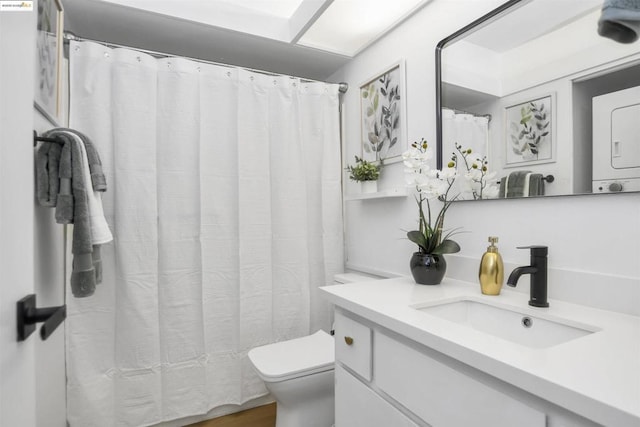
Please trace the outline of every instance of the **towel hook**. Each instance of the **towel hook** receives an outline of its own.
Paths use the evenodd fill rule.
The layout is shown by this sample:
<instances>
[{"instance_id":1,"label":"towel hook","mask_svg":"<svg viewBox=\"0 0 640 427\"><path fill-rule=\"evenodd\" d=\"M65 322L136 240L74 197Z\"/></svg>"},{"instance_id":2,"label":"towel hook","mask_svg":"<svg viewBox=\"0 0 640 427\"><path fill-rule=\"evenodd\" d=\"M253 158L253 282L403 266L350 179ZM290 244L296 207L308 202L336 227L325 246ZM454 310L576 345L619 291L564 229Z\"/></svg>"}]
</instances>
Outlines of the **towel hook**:
<instances>
[{"instance_id":1,"label":"towel hook","mask_svg":"<svg viewBox=\"0 0 640 427\"><path fill-rule=\"evenodd\" d=\"M550 174L542 178L545 181L549 183L555 182L554 181L555 179L553 175Z\"/></svg>"},{"instance_id":2,"label":"towel hook","mask_svg":"<svg viewBox=\"0 0 640 427\"><path fill-rule=\"evenodd\" d=\"M42 340L46 340L53 332L66 318L66 305L41 308L36 308L36 295L31 293L17 302L17 333L18 331L17 341L25 341L36 329L36 323L44 322L40 331Z\"/></svg>"}]
</instances>

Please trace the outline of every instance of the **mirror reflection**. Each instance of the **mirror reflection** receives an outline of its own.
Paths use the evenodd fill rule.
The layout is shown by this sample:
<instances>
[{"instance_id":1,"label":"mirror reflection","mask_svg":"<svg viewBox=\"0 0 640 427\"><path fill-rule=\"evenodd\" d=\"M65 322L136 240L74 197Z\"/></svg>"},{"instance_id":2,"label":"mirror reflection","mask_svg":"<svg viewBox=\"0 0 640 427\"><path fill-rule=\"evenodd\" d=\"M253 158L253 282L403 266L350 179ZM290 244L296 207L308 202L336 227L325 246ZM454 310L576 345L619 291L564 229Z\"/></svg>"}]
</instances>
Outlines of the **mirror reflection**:
<instances>
[{"instance_id":1,"label":"mirror reflection","mask_svg":"<svg viewBox=\"0 0 640 427\"><path fill-rule=\"evenodd\" d=\"M441 109L438 135L442 166L446 166L452 159L472 172L466 186L459 188L461 199L509 198L554 195L640 191L640 41L620 43L614 34L598 34L599 21L607 22L603 10L603 0L511 0L502 11L497 10L439 43L440 86L438 104ZM601 23L601 33L608 29Z\"/></svg>"}]
</instances>

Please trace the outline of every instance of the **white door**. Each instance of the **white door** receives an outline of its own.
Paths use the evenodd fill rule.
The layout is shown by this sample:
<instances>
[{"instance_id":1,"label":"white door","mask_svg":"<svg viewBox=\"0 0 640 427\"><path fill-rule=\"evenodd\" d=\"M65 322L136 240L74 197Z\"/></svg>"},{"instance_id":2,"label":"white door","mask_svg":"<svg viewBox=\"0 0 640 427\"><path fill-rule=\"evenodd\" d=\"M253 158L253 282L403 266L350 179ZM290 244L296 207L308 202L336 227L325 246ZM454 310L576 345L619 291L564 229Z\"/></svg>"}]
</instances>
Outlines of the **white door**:
<instances>
[{"instance_id":1,"label":"white door","mask_svg":"<svg viewBox=\"0 0 640 427\"><path fill-rule=\"evenodd\" d=\"M34 0L32 10L12 10L4 7L0 8L0 427L34 427L36 416L35 381L35 347L39 338L36 333L24 342L17 342L16 311L16 301L33 292L34 284L34 251L33 218L34 204L32 131L33 127L33 98L36 20L37 8Z\"/></svg>"}]
</instances>

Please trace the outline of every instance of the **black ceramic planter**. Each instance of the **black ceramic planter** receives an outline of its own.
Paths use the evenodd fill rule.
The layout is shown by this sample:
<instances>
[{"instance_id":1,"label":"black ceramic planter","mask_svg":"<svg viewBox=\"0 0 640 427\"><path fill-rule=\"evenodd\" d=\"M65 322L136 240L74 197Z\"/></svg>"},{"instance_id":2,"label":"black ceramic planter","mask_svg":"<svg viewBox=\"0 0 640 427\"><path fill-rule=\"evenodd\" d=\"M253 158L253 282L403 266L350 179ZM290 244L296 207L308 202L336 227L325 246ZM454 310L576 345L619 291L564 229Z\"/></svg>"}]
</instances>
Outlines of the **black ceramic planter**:
<instances>
[{"instance_id":1,"label":"black ceramic planter","mask_svg":"<svg viewBox=\"0 0 640 427\"><path fill-rule=\"evenodd\" d=\"M446 272L446 262L443 255L426 254L418 252L414 252L410 261L410 268L414 279L417 284L430 285L435 285L440 284Z\"/></svg>"}]
</instances>

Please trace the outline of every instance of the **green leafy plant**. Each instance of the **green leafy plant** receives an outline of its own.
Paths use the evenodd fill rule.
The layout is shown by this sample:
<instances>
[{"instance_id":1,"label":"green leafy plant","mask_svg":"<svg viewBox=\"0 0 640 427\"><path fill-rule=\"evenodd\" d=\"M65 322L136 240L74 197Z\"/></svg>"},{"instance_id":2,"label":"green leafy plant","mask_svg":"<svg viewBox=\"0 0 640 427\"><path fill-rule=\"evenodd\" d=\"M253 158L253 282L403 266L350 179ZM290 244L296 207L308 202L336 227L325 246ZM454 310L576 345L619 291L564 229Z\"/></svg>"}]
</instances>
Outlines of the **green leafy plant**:
<instances>
[{"instance_id":1,"label":"green leafy plant","mask_svg":"<svg viewBox=\"0 0 640 427\"><path fill-rule=\"evenodd\" d=\"M418 230L407 231L407 238L418 246L420 253L429 254L440 254L455 253L460 251L460 245L449 238L456 233L456 229L444 233L444 226L445 214L457 196L451 196L450 192L457 177L457 170L454 162L450 162L444 170L431 169L427 163L430 156L427 143L423 138L421 141L412 143L412 148L403 154L406 175L410 184L414 185L417 193L416 200L418 205L419 219ZM444 204L437 214L433 217L430 200L437 199Z\"/></svg>"},{"instance_id":2,"label":"green leafy plant","mask_svg":"<svg viewBox=\"0 0 640 427\"><path fill-rule=\"evenodd\" d=\"M374 181L378 179L380 175L381 166L378 164L374 164L367 161L355 155L355 165L350 165L345 169L350 173L349 178L354 181L358 182L367 181Z\"/></svg>"}]
</instances>

